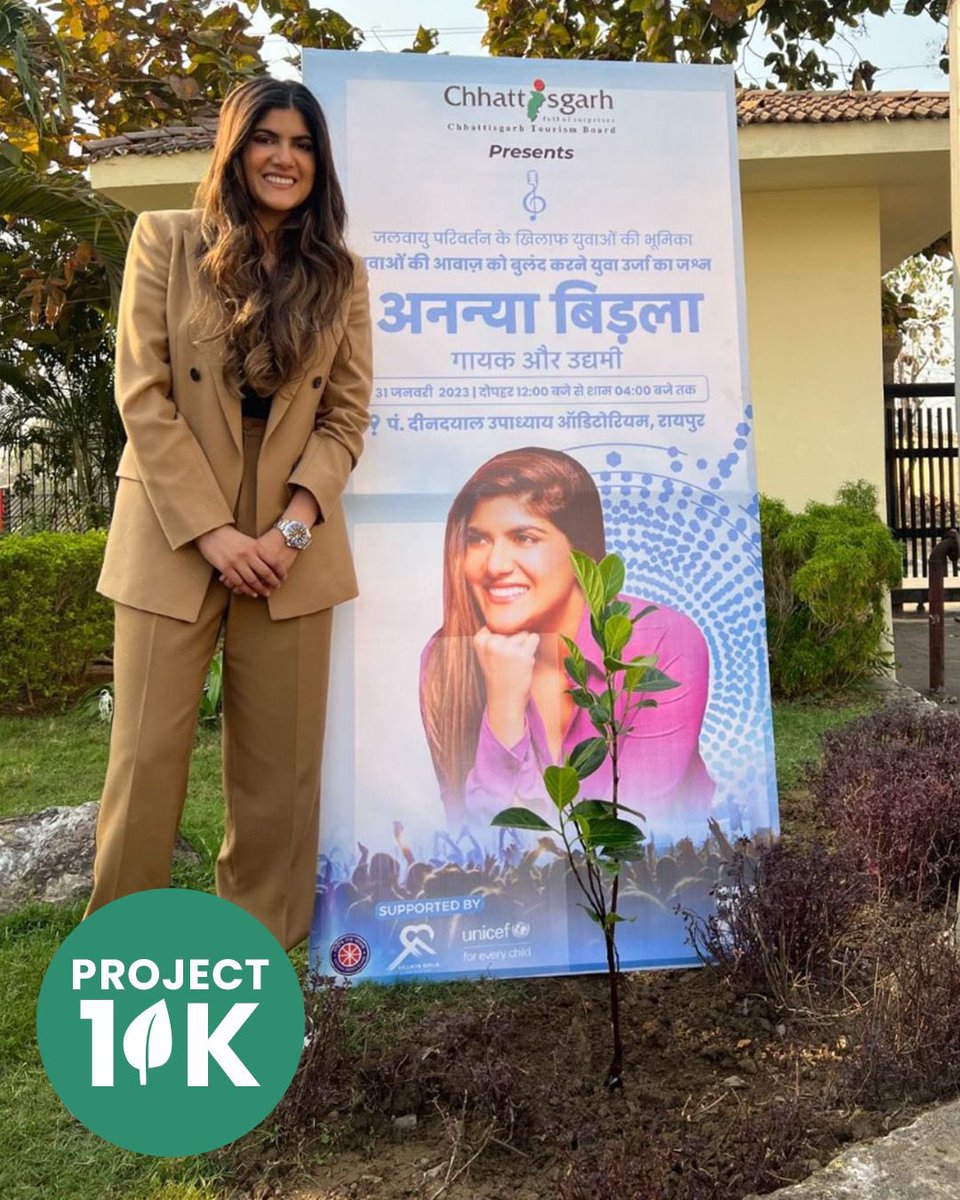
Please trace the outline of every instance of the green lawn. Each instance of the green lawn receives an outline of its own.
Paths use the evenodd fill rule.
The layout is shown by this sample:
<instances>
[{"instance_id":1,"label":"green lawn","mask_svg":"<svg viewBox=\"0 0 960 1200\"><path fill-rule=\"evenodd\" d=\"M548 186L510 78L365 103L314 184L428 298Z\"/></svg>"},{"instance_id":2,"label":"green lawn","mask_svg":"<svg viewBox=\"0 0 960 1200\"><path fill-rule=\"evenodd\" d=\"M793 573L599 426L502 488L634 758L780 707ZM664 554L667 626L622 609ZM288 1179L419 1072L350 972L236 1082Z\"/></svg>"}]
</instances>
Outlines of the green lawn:
<instances>
[{"instance_id":1,"label":"green lawn","mask_svg":"<svg viewBox=\"0 0 960 1200\"><path fill-rule=\"evenodd\" d=\"M814 702L776 702L773 707L773 720L778 787L781 793L788 792L800 784L803 767L818 757L819 736L829 729L844 724L877 708L879 701L873 693L866 693L852 698Z\"/></svg>"},{"instance_id":2,"label":"green lawn","mask_svg":"<svg viewBox=\"0 0 960 1200\"><path fill-rule=\"evenodd\" d=\"M82 905L65 910L38 904L0 921L0 969L3 981L3 1002L0 1006L0 1195L5 1200L191 1200L208 1200L220 1194L215 1184L223 1169L207 1158L156 1160L119 1150L100 1140L69 1116L47 1082L37 1050L35 1031L35 1003L45 969L56 948L81 917ZM107 760L108 728L99 721L72 713L34 718L0 718L0 817L31 812L53 805L75 805L98 799ZM191 770L190 791L184 814L183 833L202 856L198 867L177 867L174 880L185 887L210 888L213 884L213 866L222 830L219 737L216 728L199 731Z\"/></svg>"},{"instance_id":3,"label":"green lawn","mask_svg":"<svg viewBox=\"0 0 960 1200\"><path fill-rule=\"evenodd\" d=\"M218 1184L226 1168L222 1155L157 1161L121 1151L90 1134L66 1112L47 1082L38 1054L35 1035L35 1004L43 974L54 951L79 919L82 907L67 910L34 905L0 921L0 970L3 982L3 1002L0 1006L0 1197L4 1200L210 1200L223 1194ZM106 762L108 733L105 725L74 712L59 716L0 718L0 816L33 812L53 804L80 804L97 798ZM199 888L212 888L213 866L221 831L219 737L215 728L198 733L182 830L201 855L200 866L177 869L176 883ZM797 786L802 765L817 756L819 733L873 708L875 700L858 699L842 704L777 704L774 719L779 783L784 790Z\"/></svg>"}]
</instances>

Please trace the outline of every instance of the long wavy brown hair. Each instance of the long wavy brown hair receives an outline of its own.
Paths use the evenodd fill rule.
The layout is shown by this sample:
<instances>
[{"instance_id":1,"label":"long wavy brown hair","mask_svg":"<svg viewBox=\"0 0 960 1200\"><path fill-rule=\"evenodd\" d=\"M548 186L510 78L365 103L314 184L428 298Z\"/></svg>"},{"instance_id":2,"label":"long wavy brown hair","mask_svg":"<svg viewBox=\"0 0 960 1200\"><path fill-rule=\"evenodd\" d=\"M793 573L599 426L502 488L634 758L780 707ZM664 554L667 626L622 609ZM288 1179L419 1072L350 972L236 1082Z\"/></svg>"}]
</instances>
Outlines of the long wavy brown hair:
<instances>
[{"instance_id":1,"label":"long wavy brown hair","mask_svg":"<svg viewBox=\"0 0 960 1200\"><path fill-rule=\"evenodd\" d=\"M224 372L228 384L238 395L245 385L261 396L272 396L281 385L302 372L318 331L333 324L353 283L354 267L343 240L346 213L342 191L334 168L329 134L323 112L310 91L300 83L261 77L239 85L223 101L212 160L196 194L196 205L202 210L199 270L208 292L201 319L214 336L226 336ZM257 236L253 205L244 180L240 156L258 122L269 109L296 109L307 125L313 144L316 167L313 187L306 201L286 216L276 232L273 268L267 269L263 244Z\"/></svg>"},{"instance_id":2,"label":"long wavy brown hair","mask_svg":"<svg viewBox=\"0 0 960 1200\"><path fill-rule=\"evenodd\" d=\"M427 740L445 803L453 810L462 802L465 781L474 761L485 702L484 682L471 639L483 624L480 610L467 582L464 568L468 529L478 503L491 497L510 496L538 517L551 521L568 539L572 547L600 560L606 552L601 500L593 479L581 464L563 452L543 448L529 447L502 453L482 464L464 485L449 510L445 533L443 579L443 623L426 650L421 685L421 712Z\"/></svg>"}]
</instances>

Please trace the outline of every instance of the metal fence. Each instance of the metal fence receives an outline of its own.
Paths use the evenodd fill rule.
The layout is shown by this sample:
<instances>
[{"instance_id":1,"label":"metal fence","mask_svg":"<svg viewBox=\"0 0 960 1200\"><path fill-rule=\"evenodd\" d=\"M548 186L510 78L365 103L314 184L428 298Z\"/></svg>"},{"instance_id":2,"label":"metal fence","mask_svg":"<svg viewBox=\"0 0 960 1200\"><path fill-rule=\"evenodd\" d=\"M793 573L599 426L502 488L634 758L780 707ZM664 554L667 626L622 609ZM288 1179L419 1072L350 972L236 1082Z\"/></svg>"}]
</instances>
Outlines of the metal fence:
<instances>
[{"instance_id":1,"label":"metal fence","mask_svg":"<svg viewBox=\"0 0 960 1200\"><path fill-rule=\"evenodd\" d=\"M893 535L902 545L903 577L914 582L893 593L894 604L927 598L926 580L930 553L948 530L959 526L958 505L960 498L957 475L958 449L953 405L924 407L918 402L928 399L954 398L954 383L888 384L884 388L887 521ZM947 588L951 598L960 598L960 588ZM950 574L955 578L959 571L954 564Z\"/></svg>"},{"instance_id":2,"label":"metal fence","mask_svg":"<svg viewBox=\"0 0 960 1200\"><path fill-rule=\"evenodd\" d=\"M104 525L104 519L97 519L91 512L91 507L99 508L105 515L110 509L110 500L105 490L93 506L86 502L73 481L52 469L40 449L29 447L19 453L10 453L0 460L0 533L21 532L34 532L42 530L82 532L96 525Z\"/></svg>"}]
</instances>

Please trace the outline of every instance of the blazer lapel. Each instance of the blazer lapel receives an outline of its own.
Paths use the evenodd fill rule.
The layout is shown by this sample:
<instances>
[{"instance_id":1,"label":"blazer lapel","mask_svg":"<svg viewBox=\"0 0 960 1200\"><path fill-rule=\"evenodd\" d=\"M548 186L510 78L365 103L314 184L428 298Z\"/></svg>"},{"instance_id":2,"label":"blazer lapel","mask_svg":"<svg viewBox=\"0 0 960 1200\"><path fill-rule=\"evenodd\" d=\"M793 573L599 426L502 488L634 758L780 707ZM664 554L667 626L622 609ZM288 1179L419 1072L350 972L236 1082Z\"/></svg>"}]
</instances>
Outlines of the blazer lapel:
<instances>
[{"instance_id":1,"label":"blazer lapel","mask_svg":"<svg viewBox=\"0 0 960 1200\"><path fill-rule=\"evenodd\" d=\"M240 401L231 395L223 377L223 366L225 351L225 339L222 334L214 337L204 336L200 330L191 332L191 341L205 357L213 380L218 401L238 452L242 457L243 451L242 415ZM184 251L191 296L193 312L198 314L203 304L203 292L196 261L199 242L199 220L194 227L186 229L184 233Z\"/></svg>"},{"instance_id":2,"label":"blazer lapel","mask_svg":"<svg viewBox=\"0 0 960 1200\"><path fill-rule=\"evenodd\" d=\"M316 408L319 404L339 339L332 330L317 332L313 350L304 369L280 387L273 397L264 437L264 446L295 399L303 392L312 397ZM322 382L318 389L314 381L319 378Z\"/></svg>"}]
</instances>

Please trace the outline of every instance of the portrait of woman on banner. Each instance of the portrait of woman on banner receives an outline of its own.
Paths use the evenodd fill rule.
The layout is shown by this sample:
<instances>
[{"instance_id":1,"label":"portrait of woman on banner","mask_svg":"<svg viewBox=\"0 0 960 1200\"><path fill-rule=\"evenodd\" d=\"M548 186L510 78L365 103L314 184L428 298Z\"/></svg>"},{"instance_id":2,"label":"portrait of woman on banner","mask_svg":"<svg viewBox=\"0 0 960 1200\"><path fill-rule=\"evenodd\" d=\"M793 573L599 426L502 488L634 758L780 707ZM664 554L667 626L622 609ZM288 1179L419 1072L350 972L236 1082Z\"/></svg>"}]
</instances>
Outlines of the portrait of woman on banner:
<instances>
[{"instance_id":1,"label":"portrait of woman on banner","mask_svg":"<svg viewBox=\"0 0 960 1200\"><path fill-rule=\"evenodd\" d=\"M589 472L569 454L539 447L504 452L481 465L460 491L449 510L444 541L443 623L424 648L421 663L420 696L422 719L449 824L486 825L502 809L518 802L552 818L555 814L542 783L543 769L564 759L578 742L596 734L587 713L573 704L563 663L566 652L560 635L574 639L592 671L599 680L603 664L590 630L590 615L569 557L573 548L598 561L606 553L601 499ZM637 622L622 656L657 655L656 666L680 685L655 696L657 707L639 710L622 740L620 800L644 813L650 828L706 825L715 788L700 753L699 740L709 687L709 654L703 634L692 618L661 604ZM606 799L612 788L609 759L589 780L589 796ZM621 594L634 616L649 605L647 600Z\"/></svg>"}]
</instances>

